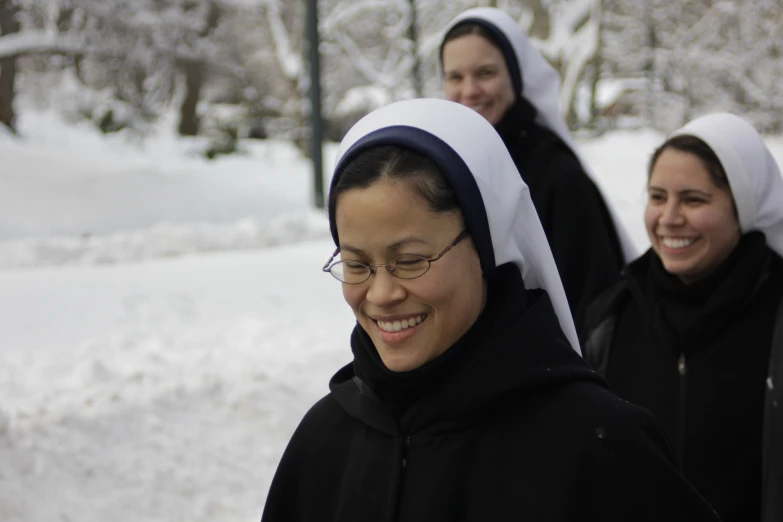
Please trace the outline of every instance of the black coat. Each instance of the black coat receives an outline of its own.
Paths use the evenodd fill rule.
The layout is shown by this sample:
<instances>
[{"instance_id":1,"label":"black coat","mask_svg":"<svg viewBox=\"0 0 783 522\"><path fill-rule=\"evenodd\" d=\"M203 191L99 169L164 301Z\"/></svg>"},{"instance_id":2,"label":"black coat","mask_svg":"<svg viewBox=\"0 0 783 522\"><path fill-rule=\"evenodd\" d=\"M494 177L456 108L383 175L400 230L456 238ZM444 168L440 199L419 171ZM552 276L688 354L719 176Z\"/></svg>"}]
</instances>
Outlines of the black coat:
<instances>
[{"instance_id":1,"label":"black coat","mask_svg":"<svg viewBox=\"0 0 783 522\"><path fill-rule=\"evenodd\" d=\"M753 521L780 522L783 516L783 409L776 407L781 396L772 383L783 382L783 260L767 248L761 232L746 233L738 247L717 272L694 285L684 285L666 272L652 250L627 267L624 281L601 296L589 310L587 339L584 345L586 359L609 380L611 387L619 396L652 411L675 441L684 474L727 522Z\"/></svg>"},{"instance_id":2,"label":"black coat","mask_svg":"<svg viewBox=\"0 0 783 522\"><path fill-rule=\"evenodd\" d=\"M504 116L496 126L523 179L530 189L530 194L549 242L570 306L577 331L582 332L586 308L597 296L620 279L620 271L624 263L622 248L611 214L596 185L585 172L574 152L553 132L535 122L536 109L522 98Z\"/></svg>"},{"instance_id":3,"label":"black coat","mask_svg":"<svg viewBox=\"0 0 783 522\"><path fill-rule=\"evenodd\" d=\"M448 362L434 361L437 372L418 384L419 396L413 398L403 390L375 389L389 376L373 370L368 336L357 326L352 339L355 361L339 371L330 382L331 392L308 412L289 443L270 488L262 521L266 522L383 521L427 522L532 520L539 521L717 521L716 515L676 470L670 445L649 413L618 399L572 349L560 328L548 296L542 291L525 291L517 268L504 266L502 284L492 292L485 313L460 342L445 353Z\"/></svg>"}]
</instances>

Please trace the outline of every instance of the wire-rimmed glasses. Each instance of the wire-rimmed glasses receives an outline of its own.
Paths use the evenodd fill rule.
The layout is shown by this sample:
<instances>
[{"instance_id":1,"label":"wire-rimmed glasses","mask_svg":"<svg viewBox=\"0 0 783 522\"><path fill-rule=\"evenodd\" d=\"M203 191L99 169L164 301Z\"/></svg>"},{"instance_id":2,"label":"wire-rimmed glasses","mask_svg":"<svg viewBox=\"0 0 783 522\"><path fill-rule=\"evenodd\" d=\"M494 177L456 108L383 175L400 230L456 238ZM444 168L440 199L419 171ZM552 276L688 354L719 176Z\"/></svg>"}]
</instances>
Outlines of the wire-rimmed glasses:
<instances>
[{"instance_id":1,"label":"wire-rimmed glasses","mask_svg":"<svg viewBox=\"0 0 783 522\"><path fill-rule=\"evenodd\" d=\"M322 270L329 273L338 280L347 284L361 284L368 280L378 267L385 267L390 274L401 279L414 279L422 276L429 270L432 263L440 259L460 242L470 234L465 228L450 245L445 248L442 252L433 258L429 258L413 254L402 254L391 259L385 264L368 264L353 260L339 261L330 265L339 252L338 247L324 266Z\"/></svg>"}]
</instances>

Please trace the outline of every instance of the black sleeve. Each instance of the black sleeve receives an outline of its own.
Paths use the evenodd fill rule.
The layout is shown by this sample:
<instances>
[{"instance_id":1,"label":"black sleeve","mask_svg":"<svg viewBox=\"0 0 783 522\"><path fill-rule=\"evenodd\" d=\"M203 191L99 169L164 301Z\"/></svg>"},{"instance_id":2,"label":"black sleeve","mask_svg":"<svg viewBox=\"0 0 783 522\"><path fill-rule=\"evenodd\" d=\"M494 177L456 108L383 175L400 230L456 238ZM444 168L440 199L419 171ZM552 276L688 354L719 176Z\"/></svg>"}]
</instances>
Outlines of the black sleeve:
<instances>
[{"instance_id":1,"label":"black sleeve","mask_svg":"<svg viewBox=\"0 0 783 522\"><path fill-rule=\"evenodd\" d=\"M624 263L620 242L610 213L600 193L594 183L583 171L575 157L568 151L560 151L550 155L550 160L540 176L538 185L531 192L560 274L578 333L582 336L586 310L593 299L619 280L621 269Z\"/></svg>"},{"instance_id":2,"label":"black sleeve","mask_svg":"<svg viewBox=\"0 0 783 522\"><path fill-rule=\"evenodd\" d=\"M327 395L310 409L297 428L288 444L279 464L269 488L262 516L261 522L301 522L321 519L319 513L333 513L339 496L334 489L341 483L337 474L343 467L341 457L344 453L339 448L341 441L339 437L332 435L341 431L337 427L344 417L340 412L331 395Z\"/></svg>"}]
</instances>

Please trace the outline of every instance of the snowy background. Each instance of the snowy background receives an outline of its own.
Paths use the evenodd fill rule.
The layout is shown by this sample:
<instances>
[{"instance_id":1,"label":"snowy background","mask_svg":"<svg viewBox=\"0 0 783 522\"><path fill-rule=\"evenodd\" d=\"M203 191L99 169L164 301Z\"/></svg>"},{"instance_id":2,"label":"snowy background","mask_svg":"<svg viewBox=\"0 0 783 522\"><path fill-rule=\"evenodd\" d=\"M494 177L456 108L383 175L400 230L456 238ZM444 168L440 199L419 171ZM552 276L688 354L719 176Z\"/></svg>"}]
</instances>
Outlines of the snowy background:
<instances>
[{"instance_id":1,"label":"snowy background","mask_svg":"<svg viewBox=\"0 0 783 522\"><path fill-rule=\"evenodd\" d=\"M310 163L302 155L310 132L304 2L269 0L0 0L0 522L258 522L273 473L288 439L308 407L326 392L329 377L352 358L347 340L354 321L337 282L320 270L333 250L324 213L312 208ZM646 161L664 133L707 111L724 110L740 114L771 135L783 134L783 4L778 0L684 1L588 0L320 0L322 94L326 140L337 141L361 115L392 100L441 95L438 54L441 31L455 14L475 5L496 5L516 19L563 77L560 100L570 126L584 138L578 143L604 192L642 251L648 246L642 220ZM770 138L774 154L783 161L783 138ZM325 146L326 171L331 167L335 144Z\"/></svg>"},{"instance_id":2,"label":"snowy background","mask_svg":"<svg viewBox=\"0 0 783 522\"><path fill-rule=\"evenodd\" d=\"M26 140L0 134L0 444L0 518L3 522L258 521L268 488L284 446L307 408L327 392L328 378L351 358L348 340L353 321L337 282L319 270L333 249L324 213L312 210L310 165L290 143L269 141L242 144L244 153L209 162L193 151L199 144L161 131L142 143L100 136L92 127L74 127L48 112L27 111L19 123ZM625 131L578 143L612 205L616 208L640 249L647 247L642 221L645 162L662 137L653 131ZM769 139L778 160L783 160L783 139ZM335 146L326 147L327 171Z\"/></svg>"}]
</instances>

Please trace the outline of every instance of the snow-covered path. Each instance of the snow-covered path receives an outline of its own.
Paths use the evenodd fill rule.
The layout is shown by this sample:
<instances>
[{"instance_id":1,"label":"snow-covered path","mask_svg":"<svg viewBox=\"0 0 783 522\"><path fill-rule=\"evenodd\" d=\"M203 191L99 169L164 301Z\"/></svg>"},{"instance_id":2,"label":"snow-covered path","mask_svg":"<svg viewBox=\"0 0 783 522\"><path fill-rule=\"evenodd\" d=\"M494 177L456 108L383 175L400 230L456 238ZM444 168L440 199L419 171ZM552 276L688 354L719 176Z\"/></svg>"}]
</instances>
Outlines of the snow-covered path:
<instances>
[{"instance_id":1,"label":"snow-covered path","mask_svg":"<svg viewBox=\"0 0 783 522\"><path fill-rule=\"evenodd\" d=\"M186 521L257 520L278 459L297 422L315 400L326 393L329 376L351 358L346 339L354 320L342 300L339 284L318 269L330 252L331 243L322 241L255 252L221 253L188 258L94 268L74 267L0 272L0 325L4 348L0 353L0 489L0 521Z\"/></svg>"}]
</instances>

